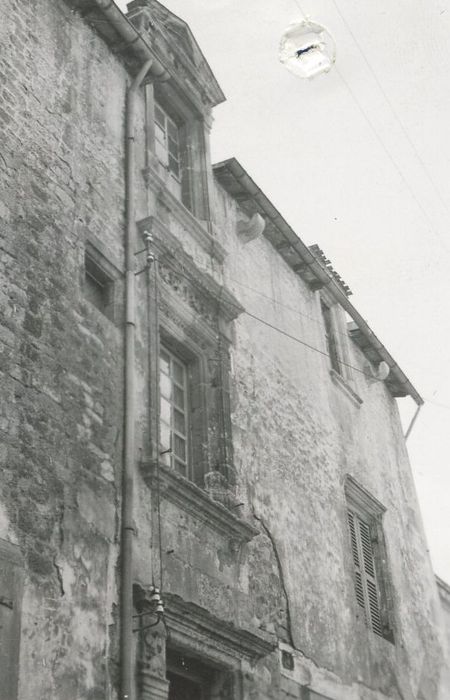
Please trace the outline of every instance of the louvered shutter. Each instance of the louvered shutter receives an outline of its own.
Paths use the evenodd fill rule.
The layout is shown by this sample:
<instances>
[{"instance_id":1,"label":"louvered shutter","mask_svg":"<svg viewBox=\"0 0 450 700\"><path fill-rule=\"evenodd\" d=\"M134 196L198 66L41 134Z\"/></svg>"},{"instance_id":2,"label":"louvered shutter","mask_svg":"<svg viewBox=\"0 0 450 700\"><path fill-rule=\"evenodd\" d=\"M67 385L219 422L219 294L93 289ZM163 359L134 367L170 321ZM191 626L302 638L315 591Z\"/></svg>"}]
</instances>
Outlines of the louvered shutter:
<instances>
[{"instance_id":1,"label":"louvered shutter","mask_svg":"<svg viewBox=\"0 0 450 700\"><path fill-rule=\"evenodd\" d=\"M357 520L355 514L348 510L348 517L350 532L353 559L355 570L355 586L356 598L359 605L363 609L366 621L367 622L366 608L363 585L363 574L361 566L357 535Z\"/></svg>"},{"instance_id":2,"label":"louvered shutter","mask_svg":"<svg viewBox=\"0 0 450 700\"><path fill-rule=\"evenodd\" d=\"M352 511L348 511L348 517L353 559L355 570L355 588L358 605L363 608L366 624L377 634L383 637L383 630L380 612L379 591L376 578L375 563L370 528L368 524Z\"/></svg>"}]
</instances>

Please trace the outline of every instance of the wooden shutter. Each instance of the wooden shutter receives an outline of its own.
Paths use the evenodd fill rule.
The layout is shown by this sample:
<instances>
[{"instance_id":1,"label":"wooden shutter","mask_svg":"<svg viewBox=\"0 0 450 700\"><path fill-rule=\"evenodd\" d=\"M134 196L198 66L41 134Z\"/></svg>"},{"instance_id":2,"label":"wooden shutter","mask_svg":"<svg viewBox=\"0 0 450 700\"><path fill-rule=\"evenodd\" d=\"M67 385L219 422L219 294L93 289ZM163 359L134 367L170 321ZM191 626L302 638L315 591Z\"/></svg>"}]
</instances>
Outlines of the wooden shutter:
<instances>
[{"instance_id":1,"label":"wooden shutter","mask_svg":"<svg viewBox=\"0 0 450 700\"><path fill-rule=\"evenodd\" d=\"M355 589L358 605L363 609L366 623L376 634L383 636L383 629L380 611L379 590L376 577L375 562L370 527L359 515L352 511L348 511L348 517L352 551L355 573Z\"/></svg>"}]
</instances>

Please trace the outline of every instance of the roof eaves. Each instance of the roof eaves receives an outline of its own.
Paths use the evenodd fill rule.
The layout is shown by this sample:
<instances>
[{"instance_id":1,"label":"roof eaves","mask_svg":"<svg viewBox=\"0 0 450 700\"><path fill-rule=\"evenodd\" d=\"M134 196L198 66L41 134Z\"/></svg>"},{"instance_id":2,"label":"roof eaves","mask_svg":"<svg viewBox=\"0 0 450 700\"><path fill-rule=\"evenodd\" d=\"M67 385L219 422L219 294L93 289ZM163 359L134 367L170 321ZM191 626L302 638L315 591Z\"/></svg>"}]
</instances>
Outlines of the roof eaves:
<instances>
[{"instance_id":1,"label":"roof eaves","mask_svg":"<svg viewBox=\"0 0 450 700\"><path fill-rule=\"evenodd\" d=\"M259 212L277 229L283 239L287 241L289 249L297 254L299 259L295 264L290 256L286 256L285 248L278 248L270 237L266 227L265 234L277 251L295 271L299 273L313 288L327 287L337 302L344 308L355 323L360 332L368 342L370 347L375 350L381 361L385 361L390 367L390 380L386 382L389 389L394 396L401 396L410 395L419 406L425 402L384 346L349 300L346 294L332 272L325 267L302 241L295 232L244 169L235 157L213 165L213 169L219 182L230 195L242 201L244 193L259 206Z\"/></svg>"}]
</instances>

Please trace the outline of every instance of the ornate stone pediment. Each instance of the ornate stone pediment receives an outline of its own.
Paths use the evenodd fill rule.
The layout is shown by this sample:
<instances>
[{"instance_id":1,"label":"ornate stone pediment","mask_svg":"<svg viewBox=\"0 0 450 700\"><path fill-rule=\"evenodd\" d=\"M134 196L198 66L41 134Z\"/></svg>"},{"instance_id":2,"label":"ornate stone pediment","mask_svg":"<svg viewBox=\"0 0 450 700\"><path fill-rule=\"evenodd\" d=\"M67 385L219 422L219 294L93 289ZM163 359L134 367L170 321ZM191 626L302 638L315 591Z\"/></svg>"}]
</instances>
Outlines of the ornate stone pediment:
<instances>
[{"instance_id":1,"label":"ornate stone pediment","mask_svg":"<svg viewBox=\"0 0 450 700\"><path fill-rule=\"evenodd\" d=\"M172 644L195 652L204 658L208 658L226 667L235 667L240 665L242 658L252 662L274 651L277 646L277 641L274 635L261 631L255 631L238 627L213 615L205 609L176 595L166 593L164 597L165 611L165 617Z\"/></svg>"},{"instance_id":2,"label":"ornate stone pediment","mask_svg":"<svg viewBox=\"0 0 450 700\"><path fill-rule=\"evenodd\" d=\"M140 31L148 34L160 60L174 77L197 94L198 99L207 107L212 107L224 101L225 97L197 43L188 25L156 0L134 0L128 4L128 17Z\"/></svg>"},{"instance_id":3,"label":"ornate stone pediment","mask_svg":"<svg viewBox=\"0 0 450 700\"><path fill-rule=\"evenodd\" d=\"M225 287L217 282L210 274L198 267L192 257L184 251L182 244L162 223L153 217L149 217L137 223L139 232L149 231L154 234L154 245L158 254L160 274L161 279L190 309L201 317L205 323L216 328L219 315L227 324L233 320L245 310L230 291Z\"/></svg>"}]
</instances>

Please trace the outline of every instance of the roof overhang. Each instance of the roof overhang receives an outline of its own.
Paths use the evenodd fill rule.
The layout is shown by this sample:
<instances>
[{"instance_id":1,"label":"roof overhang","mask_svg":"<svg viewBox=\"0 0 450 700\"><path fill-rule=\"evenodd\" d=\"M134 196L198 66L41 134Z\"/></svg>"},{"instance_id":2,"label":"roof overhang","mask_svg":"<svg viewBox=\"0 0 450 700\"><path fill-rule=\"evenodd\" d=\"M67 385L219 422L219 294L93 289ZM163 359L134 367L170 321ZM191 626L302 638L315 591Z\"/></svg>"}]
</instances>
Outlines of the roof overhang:
<instances>
[{"instance_id":1,"label":"roof overhang","mask_svg":"<svg viewBox=\"0 0 450 700\"><path fill-rule=\"evenodd\" d=\"M314 290L325 287L337 302L344 308L355 324L350 331L350 335L368 359L376 364L385 361L391 370L385 382L393 397L411 396L418 406L423 404L423 400L417 391L384 346L349 300L348 293L334 271L321 262L301 240L279 212L235 158L231 159L213 165L215 176L220 184L238 203L243 210L250 216L257 212L264 217L266 224L264 235L290 267Z\"/></svg>"}]
</instances>

